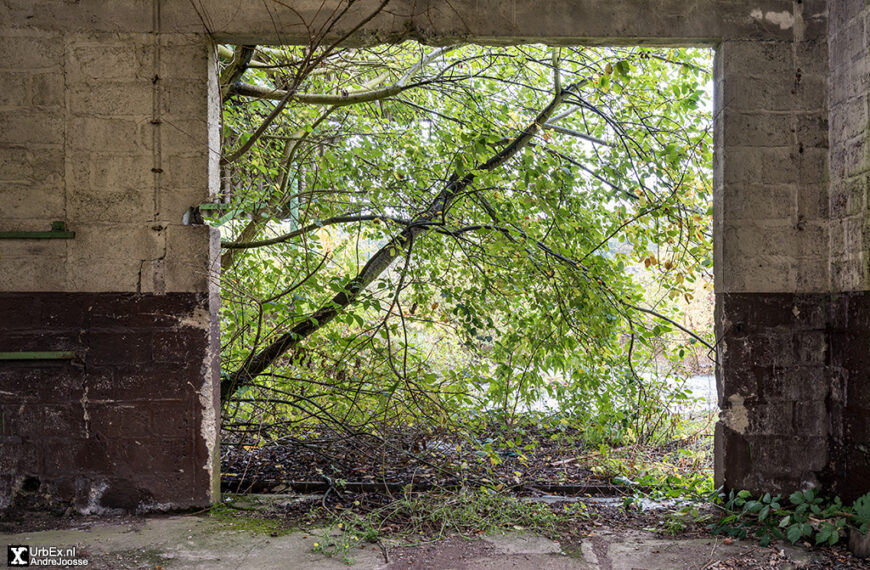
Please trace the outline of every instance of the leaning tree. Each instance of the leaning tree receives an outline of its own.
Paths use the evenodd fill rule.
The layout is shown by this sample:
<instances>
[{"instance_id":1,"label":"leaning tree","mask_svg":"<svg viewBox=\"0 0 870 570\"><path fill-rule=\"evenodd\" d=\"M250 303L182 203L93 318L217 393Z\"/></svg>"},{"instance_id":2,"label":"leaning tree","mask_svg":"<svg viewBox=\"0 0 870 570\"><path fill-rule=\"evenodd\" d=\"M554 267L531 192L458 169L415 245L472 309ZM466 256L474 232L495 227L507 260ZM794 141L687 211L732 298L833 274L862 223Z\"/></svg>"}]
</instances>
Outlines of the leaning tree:
<instances>
[{"instance_id":1,"label":"leaning tree","mask_svg":"<svg viewBox=\"0 0 870 570\"><path fill-rule=\"evenodd\" d=\"M220 46L223 111L222 195L205 213L222 229L222 401L250 421L251 405L258 409L257 430L316 419L363 431L411 421L452 422L473 404L497 408L509 417L544 392L580 413L610 413L626 426L641 416L624 412L657 406L642 378L651 358L680 357L693 345L710 347L708 334L696 334L681 323L676 300L690 300L694 282L710 268L710 143L706 52L636 48L452 45L433 48L413 42L359 48L322 40L330 33L324 26L305 47ZM643 269L655 273L662 294L652 297L638 283ZM675 342L660 341L670 330L680 333Z\"/></svg>"}]
</instances>

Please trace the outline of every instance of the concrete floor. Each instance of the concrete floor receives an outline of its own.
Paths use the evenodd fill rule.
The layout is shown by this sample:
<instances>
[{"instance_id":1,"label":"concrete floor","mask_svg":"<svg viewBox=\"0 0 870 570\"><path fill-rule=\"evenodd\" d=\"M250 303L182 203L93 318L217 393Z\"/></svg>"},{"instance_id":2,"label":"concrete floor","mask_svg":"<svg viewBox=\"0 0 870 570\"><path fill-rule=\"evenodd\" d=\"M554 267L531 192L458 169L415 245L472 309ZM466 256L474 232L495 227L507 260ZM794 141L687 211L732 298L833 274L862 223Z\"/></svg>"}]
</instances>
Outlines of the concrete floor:
<instances>
[{"instance_id":1,"label":"concrete floor","mask_svg":"<svg viewBox=\"0 0 870 570\"><path fill-rule=\"evenodd\" d=\"M79 546L78 552L89 560L88 568L169 570L174 569L298 569L311 570L346 569L499 569L537 570L558 569L662 569L716 567L714 561L737 558L766 561L780 549L762 549L750 542L727 545L717 539L671 539L644 532L603 530L577 544L562 547L559 543L537 536L520 533L490 536L474 541L457 538L409 547L382 548L369 544L349 549L350 567L340 558L330 558L311 549L318 539L315 533L299 531L283 536L269 536L235 528L227 522L203 516L186 515L144 518L93 524L90 528L39 531L0 535L0 543L45 547ZM799 548L787 547L784 553L772 567L800 568L811 561L813 555Z\"/></svg>"}]
</instances>

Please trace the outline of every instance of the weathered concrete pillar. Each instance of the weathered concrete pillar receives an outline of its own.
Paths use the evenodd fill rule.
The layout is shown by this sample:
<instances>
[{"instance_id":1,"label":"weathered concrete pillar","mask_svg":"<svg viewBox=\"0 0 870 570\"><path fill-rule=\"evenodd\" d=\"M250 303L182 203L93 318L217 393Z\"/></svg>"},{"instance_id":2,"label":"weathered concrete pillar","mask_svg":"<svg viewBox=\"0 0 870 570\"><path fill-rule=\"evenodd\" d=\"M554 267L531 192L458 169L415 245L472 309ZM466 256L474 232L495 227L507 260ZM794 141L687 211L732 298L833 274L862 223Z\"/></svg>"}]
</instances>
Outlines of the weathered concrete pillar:
<instances>
[{"instance_id":1,"label":"weathered concrete pillar","mask_svg":"<svg viewBox=\"0 0 870 570\"><path fill-rule=\"evenodd\" d=\"M827 217L827 80L825 20L808 23L803 16L810 10L824 10L824 3L806 3L784 13L758 14L759 18L776 18L793 36L774 41L724 40L718 48L716 67L715 235L716 319L719 354L718 378L721 418L716 431L717 481L731 488L775 491L820 484L819 478L828 463L827 411L828 383L825 303L829 286L827 243L830 229Z\"/></svg>"},{"instance_id":2,"label":"weathered concrete pillar","mask_svg":"<svg viewBox=\"0 0 870 570\"><path fill-rule=\"evenodd\" d=\"M831 479L842 494L851 497L870 491L870 196L870 112L870 5L861 0L844 0L830 3L829 78L830 132L830 203L831 233L830 246L832 299L831 303L830 360L833 380L829 405L831 417Z\"/></svg>"},{"instance_id":3,"label":"weathered concrete pillar","mask_svg":"<svg viewBox=\"0 0 870 570\"><path fill-rule=\"evenodd\" d=\"M807 25L806 15L825 12L824 3L796 2L792 19L771 13L794 31L793 41L723 41L718 54L716 192L717 331L721 348L718 374L721 416L716 433L717 481L731 488L767 491L823 486L826 492L851 499L870 490L868 453L870 401L868 334L870 330L870 304L867 300L867 241L861 242L866 220L867 58L866 11L861 0L830 3L830 25ZM826 36L830 31L830 55Z\"/></svg>"},{"instance_id":4,"label":"weathered concrete pillar","mask_svg":"<svg viewBox=\"0 0 870 570\"><path fill-rule=\"evenodd\" d=\"M159 34L159 16L148 3L123 3L114 14L94 18L88 9L66 11L64 24L16 28L11 21L0 26L0 76L5 87L0 98L0 198L4 205L0 231L48 230L53 220L64 220L74 239L0 239L0 352L70 351L74 357L57 359L0 360L0 507L31 507L99 512L103 509L150 510L208 505L217 495L217 400L218 348L216 276L217 236L206 226L185 225L183 218L188 208L208 200L217 176L218 109L213 52L204 36ZM44 18L51 5L32 6Z\"/></svg>"}]
</instances>

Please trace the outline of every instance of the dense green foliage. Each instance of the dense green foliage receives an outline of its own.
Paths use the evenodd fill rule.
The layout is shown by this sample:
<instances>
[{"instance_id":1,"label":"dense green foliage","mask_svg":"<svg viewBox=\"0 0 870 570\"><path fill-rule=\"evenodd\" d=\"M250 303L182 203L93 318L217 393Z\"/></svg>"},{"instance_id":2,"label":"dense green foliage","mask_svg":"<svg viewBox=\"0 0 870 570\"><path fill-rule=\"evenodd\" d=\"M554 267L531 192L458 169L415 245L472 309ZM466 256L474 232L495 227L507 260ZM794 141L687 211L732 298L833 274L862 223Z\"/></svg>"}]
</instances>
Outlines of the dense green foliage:
<instances>
[{"instance_id":1,"label":"dense green foliage","mask_svg":"<svg viewBox=\"0 0 870 570\"><path fill-rule=\"evenodd\" d=\"M754 499L749 491L730 492L723 506L725 514L713 527L714 532L720 533L739 538L744 538L751 535L758 538L762 546L767 546L772 540L787 539L793 544L799 541L806 541L816 545L833 545L846 536L848 528L853 528L866 535L870 526L870 493L861 496L850 506L844 505L840 499L827 500L812 489L793 492L785 502L781 496L768 493Z\"/></svg>"},{"instance_id":2,"label":"dense green foliage","mask_svg":"<svg viewBox=\"0 0 870 570\"><path fill-rule=\"evenodd\" d=\"M293 47L252 50L224 48L224 195L208 221L221 228L224 242L222 326L225 412L237 426L270 438L299 423L328 421L352 432L380 433L409 424L441 428L493 417L509 422L544 396L559 404L565 420L586 427L598 442L650 439L674 427L668 403L685 395L654 376L681 375L683 356L711 340L710 333L680 330L679 304L691 300L696 280L707 279L711 261L709 52L700 50L454 46L438 49L409 42L372 48ZM638 276L647 271L662 285L656 296L642 290Z\"/></svg>"}]
</instances>

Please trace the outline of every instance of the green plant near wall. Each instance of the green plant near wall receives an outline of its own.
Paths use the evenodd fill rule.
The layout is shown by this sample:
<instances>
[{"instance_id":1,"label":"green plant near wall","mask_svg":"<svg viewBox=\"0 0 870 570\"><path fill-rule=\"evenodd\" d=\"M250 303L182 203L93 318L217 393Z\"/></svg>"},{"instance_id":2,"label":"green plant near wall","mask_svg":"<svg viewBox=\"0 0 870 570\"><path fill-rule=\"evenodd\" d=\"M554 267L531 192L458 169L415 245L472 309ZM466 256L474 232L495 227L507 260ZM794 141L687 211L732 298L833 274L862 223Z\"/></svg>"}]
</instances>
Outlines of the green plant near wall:
<instances>
[{"instance_id":1,"label":"green plant near wall","mask_svg":"<svg viewBox=\"0 0 870 570\"><path fill-rule=\"evenodd\" d=\"M738 538L745 538L751 534L759 539L761 546L767 546L773 539L787 539L793 544L801 540L817 545L833 545L846 536L847 529L852 528L862 533L867 533L870 522L870 493L863 495L850 506L844 505L839 498L829 500L819 495L815 489L792 492L787 502L782 500L782 496L765 493L761 498L753 498L749 491L730 492L723 506L725 514L713 527L712 532Z\"/></svg>"}]
</instances>

